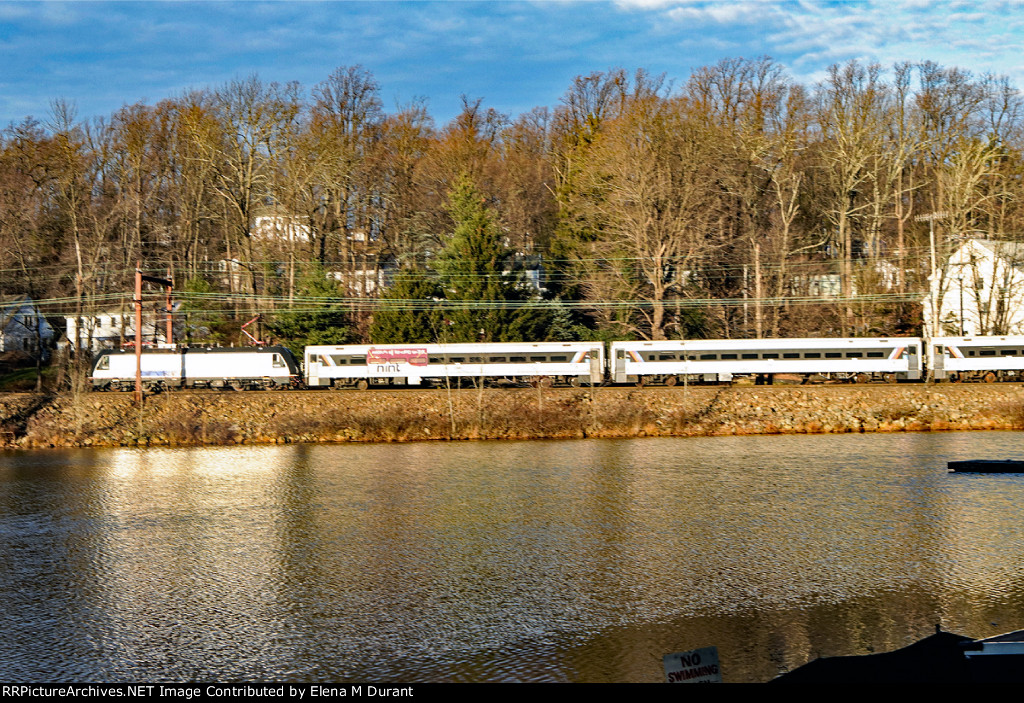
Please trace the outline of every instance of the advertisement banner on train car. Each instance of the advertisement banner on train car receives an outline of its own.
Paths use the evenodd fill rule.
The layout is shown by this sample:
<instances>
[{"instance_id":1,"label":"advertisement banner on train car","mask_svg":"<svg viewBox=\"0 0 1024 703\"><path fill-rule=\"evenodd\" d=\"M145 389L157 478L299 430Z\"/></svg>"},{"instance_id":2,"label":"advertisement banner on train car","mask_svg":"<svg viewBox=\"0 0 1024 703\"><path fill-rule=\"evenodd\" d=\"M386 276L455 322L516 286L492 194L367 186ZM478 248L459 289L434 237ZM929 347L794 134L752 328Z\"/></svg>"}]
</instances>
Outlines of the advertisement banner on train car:
<instances>
[{"instance_id":1,"label":"advertisement banner on train car","mask_svg":"<svg viewBox=\"0 0 1024 703\"><path fill-rule=\"evenodd\" d=\"M400 374L409 372L408 367L426 367L428 363L428 354L426 348L369 348L366 358L367 365L375 368L375 372L382 374L396 373Z\"/></svg>"}]
</instances>

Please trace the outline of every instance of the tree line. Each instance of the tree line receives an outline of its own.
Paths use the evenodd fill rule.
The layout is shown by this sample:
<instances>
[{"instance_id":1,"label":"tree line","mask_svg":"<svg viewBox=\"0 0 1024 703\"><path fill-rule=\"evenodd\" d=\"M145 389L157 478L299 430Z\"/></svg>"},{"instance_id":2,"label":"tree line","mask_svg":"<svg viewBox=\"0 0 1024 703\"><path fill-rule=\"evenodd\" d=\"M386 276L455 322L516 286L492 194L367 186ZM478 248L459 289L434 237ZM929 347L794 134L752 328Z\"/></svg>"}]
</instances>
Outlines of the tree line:
<instances>
[{"instance_id":1,"label":"tree line","mask_svg":"<svg viewBox=\"0 0 1024 703\"><path fill-rule=\"evenodd\" d=\"M378 81L362 66L340 67L311 89L249 77L149 104L127 105L108 117L79 119L72 104L57 100L44 121L26 118L0 135L0 295L29 294L50 314L80 315L129 305L136 260L149 272L173 276L191 336L200 341L236 342L239 323L261 313L267 333L287 342L428 341L888 335L918 333L933 258L940 263L967 236L1014 241L1024 236L1021 97L1008 79L924 62L886 67L856 61L831 67L820 84L802 86L771 58L730 59L696 70L680 85L642 70L612 69L575 77L558 103L511 117L464 96L460 113L446 125L436 125L423 101L385 110ZM259 216L284 225L275 235L260 235L254 226Z\"/></svg>"}]
</instances>

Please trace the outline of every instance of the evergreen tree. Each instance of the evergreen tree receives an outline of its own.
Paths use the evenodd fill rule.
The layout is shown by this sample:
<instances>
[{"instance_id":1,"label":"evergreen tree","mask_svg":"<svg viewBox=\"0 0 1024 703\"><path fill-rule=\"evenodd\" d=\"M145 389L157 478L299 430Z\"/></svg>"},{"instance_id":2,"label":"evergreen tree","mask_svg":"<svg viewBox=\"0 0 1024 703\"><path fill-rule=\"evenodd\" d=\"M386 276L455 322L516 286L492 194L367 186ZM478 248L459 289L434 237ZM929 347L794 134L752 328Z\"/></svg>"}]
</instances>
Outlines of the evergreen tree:
<instances>
[{"instance_id":1,"label":"evergreen tree","mask_svg":"<svg viewBox=\"0 0 1024 703\"><path fill-rule=\"evenodd\" d=\"M434 262L447 303L440 342L502 342L546 339L550 320L550 313L522 308L523 304L533 298L522 276L516 272L514 252L507 247L481 195L468 174L463 172L450 196L449 211L455 225Z\"/></svg>"},{"instance_id":2,"label":"evergreen tree","mask_svg":"<svg viewBox=\"0 0 1024 703\"><path fill-rule=\"evenodd\" d=\"M216 300L218 296L210 282L203 277L195 277L188 280L179 296L183 301L178 312L184 316L184 339L175 341L189 343L221 344L233 332L237 331L237 324L226 322L224 318L224 305Z\"/></svg>"},{"instance_id":3,"label":"evergreen tree","mask_svg":"<svg viewBox=\"0 0 1024 703\"><path fill-rule=\"evenodd\" d=\"M437 342L443 319L438 307L438 301L443 293L434 274L416 269L411 269L399 273L381 300L380 308L374 313L369 332L372 343L379 344L391 343L400 344Z\"/></svg>"},{"instance_id":4,"label":"evergreen tree","mask_svg":"<svg viewBox=\"0 0 1024 703\"><path fill-rule=\"evenodd\" d=\"M270 331L284 344L301 354L302 348L311 345L345 344L352 341L349 316L342 303L346 293L337 281L327 277L323 268L315 264L301 280L297 287L293 309L278 314L267 324Z\"/></svg>"}]
</instances>

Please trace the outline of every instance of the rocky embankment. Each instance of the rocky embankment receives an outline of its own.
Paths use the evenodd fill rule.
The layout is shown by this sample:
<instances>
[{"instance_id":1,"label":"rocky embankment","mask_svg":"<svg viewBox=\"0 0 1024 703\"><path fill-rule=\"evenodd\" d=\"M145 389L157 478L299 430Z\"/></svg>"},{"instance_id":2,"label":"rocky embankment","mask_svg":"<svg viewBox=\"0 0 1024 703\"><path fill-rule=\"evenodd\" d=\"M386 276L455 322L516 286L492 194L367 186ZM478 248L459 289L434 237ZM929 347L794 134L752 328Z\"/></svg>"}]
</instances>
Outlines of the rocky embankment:
<instances>
[{"instance_id":1,"label":"rocky embankment","mask_svg":"<svg viewBox=\"0 0 1024 703\"><path fill-rule=\"evenodd\" d=\"M0 395L0 444L11 447L132 446L168 446L318 442L672 436L801 433L880 432L1024 428L1024 386L1016 385L924 385L644 388L548 389L499 389L446 391L246 392L169 393L148 397L141 412L129 394L94 393L75 396Z\"/></svg>"}]
</instances>

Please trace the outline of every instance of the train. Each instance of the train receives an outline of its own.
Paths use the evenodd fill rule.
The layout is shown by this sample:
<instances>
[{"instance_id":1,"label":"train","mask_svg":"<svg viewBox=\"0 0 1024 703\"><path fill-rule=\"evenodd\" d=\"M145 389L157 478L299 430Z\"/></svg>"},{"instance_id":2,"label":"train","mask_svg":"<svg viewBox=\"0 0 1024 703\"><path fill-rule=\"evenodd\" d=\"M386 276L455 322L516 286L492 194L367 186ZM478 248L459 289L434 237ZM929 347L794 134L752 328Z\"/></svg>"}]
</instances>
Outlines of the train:
<instances>
[{"instance_id":1,"label":"train","mask_svg":"<svg viewBox=\"0 0 1024 703\"><path fill-rule=\"evenodd\" d=\"M141 354L141 378L144 389L151 390L170 388L197 388L206 387L242 390L298 388L302 386L302 376L299 363L289 349L283 346L194 348L162 345L157 347L144 348ZM137 370L136 354L133 349L100 351L94 358L90 380L93 390L134 390Z\"/></svg>"},{"instance_id":2,"label":"train","mask_svg":"<svg viewBox=\"0 0 1024 703\"><path fill-rule=\"evenodd\" d=\"M142 385L151 391L169 388L214 388L244 390L395 387L438 387L529 384L535 386L655 385L674 386L681 383L730 383L739 378L754 378L756 383L772 383L778 374L801 378L805 382L828 379L851 382L976 381L1024 380L1024 336L992 336L984 337L793 338L783 339L626 341L598 342L332 345L306 346L301 362L284 346L213 348L170 346L142 350ZM134 350L101 350L94 359L90 381L94 390L134 390L136 363Z\"/></svg>"}]
</instances>

